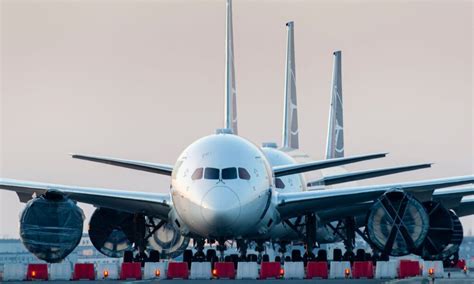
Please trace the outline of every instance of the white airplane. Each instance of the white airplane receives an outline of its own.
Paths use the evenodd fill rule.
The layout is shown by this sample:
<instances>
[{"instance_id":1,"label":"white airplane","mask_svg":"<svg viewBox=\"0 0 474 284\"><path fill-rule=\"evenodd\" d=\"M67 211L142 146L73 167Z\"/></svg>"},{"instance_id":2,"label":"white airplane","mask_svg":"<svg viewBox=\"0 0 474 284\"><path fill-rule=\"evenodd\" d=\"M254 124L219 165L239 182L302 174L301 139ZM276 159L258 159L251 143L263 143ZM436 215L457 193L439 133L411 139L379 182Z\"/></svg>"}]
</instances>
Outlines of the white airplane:
<instances>
[{"instance_id":1,"label":"white airplane","mask_svg":"<svg viewBox=\"0 0 474 284\"><path fill-rule=\"evenodd\" d=\"M76 247L82 234L84 216L76 202L91 204L97 207L90 221L89 232L92 243L104 254L115 257L125 255L133 246L142 257L148 244L169 256L182 251L190 237L196 240L198 252L202 253L205 240L218 240L221 253L225 248L225 240L253 240L266 239L273 228L294 218L305 219L305 238L309 246L316 238L319 219L332 220L358 213L362 206L368 214L368 231L378 237L377 241L390 249L400 243L399 237L409 243L408 250L418 249L426 237L432 221L421 203L432 199L440 188L474 183L474 175L376 186L354 187L308 191L303 184L294 191L278 191L275 179L382 157L387 154L380 153L297 163L291 160L282 161L280 165L270 166L269 154L248 140L237 135L237 113L231 102L236 101L233 49L231 0L227 0L225 118L224 128L191 143L181 154L174 165L170 165L87 155L72 155L75 158L149 172L171 177L169 193L151 193L70 186L6 179L0 179L0 189L15 191L21 202L28 202L20 218L20 234L25 247L39 258L51 262L61 261ZM443 191L444 198L451 199L474 193L472 189ZM397 209L384 214L380 212L384 205Z\"/></svg>"},{"instance_id":2,"label":"white airplane","mask_svg":"<svg viewBox=\"0 0 474 284\"><path fill-rule=\"evenodd\" d=\"M276 165L299 161L309 161L313 160L310 156L299 149L299 133L297 117L296 78L294 42L294 23L290 21L287 25L287 46L284 105L283 134L282 147L277 149L277 143L264 143L262 150L266 155L272 165ZM470 195L471 189L456 189L458 196L449 200L440 192L436 192L433 196L433 202L442 207L441 212L452 222L443 228L443 234L432 227L429 234L424 243L436 243L428 249L432 252L422 251L414 252L431 259L446 259L456 254L462 241L462 226L458 218L472 213L472 200L466 199L461 201L462 195ZM333 185L350 182L349 186L356 186L355 181L421 169L429 168L431 164L414 165L350 172L343 167L334 167L321 170L317 179L309 182L305 181L306 176L302 174L280 178L276 178L275 183L278 191L286 191L317 190L331 188ZM315 241L320 244L329 243L343 240L349 257L354 257L353 252L356 232L360 234L372 247L373 251L381 251L370 239L370 235L362 232L359 228L366 225L367 212L373 204L367 203L360 207L358 213L355 209L337 212L333 219L325 219L323 213L317 216L319 221ZM334 54L333 75L331 87L331 100L326 147L326 159L344 157L343 113L342 92L342 74L341 52L337 50ZM276 226L269 234L269 239L280 243L280 252L286 252L285 243L296 240L304 240L304 228L301 228L301 218L299 219L287 220ZM425 202L424 207L434 206L432 202ZM441 242L439 239L440 235L447 236ZM448 208L453 212L446 212ZM445 227L451 227L450 231ZM451 194L455 193L451 190Z\"/></svg>"}]
</instances>

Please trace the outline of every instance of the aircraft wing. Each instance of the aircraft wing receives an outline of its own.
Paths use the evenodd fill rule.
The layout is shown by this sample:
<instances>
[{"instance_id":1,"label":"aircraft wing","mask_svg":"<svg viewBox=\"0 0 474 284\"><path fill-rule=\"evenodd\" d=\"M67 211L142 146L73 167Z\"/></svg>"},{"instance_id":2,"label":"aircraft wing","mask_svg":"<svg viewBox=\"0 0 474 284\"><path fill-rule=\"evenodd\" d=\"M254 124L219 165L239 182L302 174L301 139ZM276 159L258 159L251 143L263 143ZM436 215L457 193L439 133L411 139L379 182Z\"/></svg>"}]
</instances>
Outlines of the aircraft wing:
<instances>
[{"instance_id":1,"label":"aircraft wing","mask_svg":"<svg viewBox=\"0 0 474 284\"><path fill-rule=\"evenodd\" d=\"M367 155L355 156L339 158L322 160L303 163L286 165L272 167L275 177L290 175L300 173L332 167L363 161L367 160L380 158L385 157L388 153L377 153Z\"/></svg>"},{"instance_id":2,"label":"aircraft wing","mask_svg":"<svg viewBox=\"0 0 474 284\"><path fill-rule=\"evenodd\" d=\"M277 203L277 207L282 219L294 217L311 213L316 213L328 210L335 210L340 209L347 210L347 207L353 206L357 204L374 200L389 190L401 190L410 192L416 196L422 201L429 200L434 190L436 189L474 183L474 176L464 176L458 177L412 182L396 184L389 184L385 185L330 189L300 192L286 193L282 193L278 194Z\"/></svg>"},{"instance_id":3,"label":"aircraft wing","mask_svg":"<svg viewBox=\"0 0 474 284\"><path fill-rule=\"evenodd\" d=\"M150 172L170 176L174 167L171 165L160 164L147 162L120 159L107 157L86 155L78 154L72 154L72 158L78 159L101 163L122 167L137 170Z\"/></svg>"},{"instance_id":4,"label":"aircraft wing","mask_svg":"<svg viewBox=\"0 0 474 284\"><path fill-rule=\"evenodd\" d=\"M76 201L93 205L99 207L103 207L133 213L144 213L144 214L157 217L163 220L167 220L169 212L171 208L171 200L169 194L150 193L107 189L70 186L32 182L8 179L0 179L0 189L17 192L21 202L26 202L31 199L33 195L39 196L47 191L52 190L62 193L65 196Z\"/></svg>"},{"instance_id":5,"label":"aircraft wing","mask_svg":"<svg viewBox=\"0 0 474 284\"><path fill-rule=\"evenodd\" d=\"M454 209L454 210L458 216L458 217L462 217L474 214L474 197L471 197L463 199L462 200L458 206L458 207Z\"/></svg>"}]
</instances>

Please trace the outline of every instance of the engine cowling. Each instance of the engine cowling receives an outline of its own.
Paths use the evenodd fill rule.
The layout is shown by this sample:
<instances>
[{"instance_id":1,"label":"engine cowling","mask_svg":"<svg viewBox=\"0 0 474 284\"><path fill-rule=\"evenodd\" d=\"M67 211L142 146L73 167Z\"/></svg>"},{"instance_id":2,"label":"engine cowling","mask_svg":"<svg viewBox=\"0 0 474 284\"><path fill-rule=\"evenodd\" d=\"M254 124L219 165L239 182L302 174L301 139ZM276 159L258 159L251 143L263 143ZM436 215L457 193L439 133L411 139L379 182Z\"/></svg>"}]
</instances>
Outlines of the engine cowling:
<instances>
[{"instance_id":1,"label":"engine cowling","mask_svg":"<svg viewBox=\"0 0 474 284\"><path fill-rule=\"evenodd\" d=\"M162 258L173 258L177 257L183 253L188 246L190 239L191 238L183 236L172 225L168 223L164 223L156 230L154 230L153 234L149 237L148 242L148 248L150 249L159 251ZM159 220L154 219L155 223L159 224ZM153 230L152 226L149 230Z\"/></svg>"},{"instance_id":2,"label":"engine cowling","mask_svg":"<svg viewBox=\"0 0 474 284\"><path fill-rule=\"evenodd\" d=\"M59 262L69 255L78 245L82 237L84 216L82 209L79 208L75 202L68 198L64 197L61 193L53 191L49 191L44 194L28 202L20 217L20 235L23 243L27 250L40 259L50 263Z\"/></svg>"},{"instance_id":3,"label":"engine cowling","mask_svg":"<svg viewBox=\"0 0 474 284\"><path fill-rule=\"evenodd\" d=\"M445 208L440 202L429 201L423 203L430 218L430 227L426 238L421 247L415 253L427 260L445 260L457 252L463 239L463 228L459 219L455 213Z\"/></svg>"},{"instance_id":4,"label":"engine cowling","mask_svg":"<svg viewBox=\"0 0 474 284\"><path fill-rule=\"evenodd\" d=\"M97 250L108 257L122 257L126 251L131 250L135 240L136 236L143 235L143 231L141 235L137 230L145 230L144 223L144 217L128 213L105 208L100 208L95 210L90 220L88 234L92 243ZM139 225L143 223L143 227Z\"/></svg>"},{"instance_id":5,"label":"engine cowling","mask_svg":"<svg viewBox=\"0 0 474 284\"><path fill-rule=\"evenodd\" d=\"M428 232L429 224L429 218L422 204L408 193L402 191L394 190L386 193L376 201L370 210L367 216L366 227L369 239L373 245L386 255L399 256L407 255L415 251L423 242Z\"/></svg>"}]
</instances>

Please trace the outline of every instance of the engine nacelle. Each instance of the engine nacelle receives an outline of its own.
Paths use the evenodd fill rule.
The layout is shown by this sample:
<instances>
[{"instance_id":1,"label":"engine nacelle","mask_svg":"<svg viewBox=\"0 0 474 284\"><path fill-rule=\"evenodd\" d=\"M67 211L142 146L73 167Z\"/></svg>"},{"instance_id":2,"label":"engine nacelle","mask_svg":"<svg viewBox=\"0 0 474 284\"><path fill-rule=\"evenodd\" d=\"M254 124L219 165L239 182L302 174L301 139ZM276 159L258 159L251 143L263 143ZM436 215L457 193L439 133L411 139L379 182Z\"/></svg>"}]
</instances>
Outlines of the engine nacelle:
<instances>
[{"instance_id":1,"label":"engine nacelle","mask_svg":"<svg viewBox=\"0 0 474 284\"><path fill-rule=\"evenodd\" d=\"M48 191L48 192L28 202L20 217L20 235L23 243L27 250L40 259L50 263L60 262L76 248L80 241L82 236L84 216L83 211L71 199L64 197L61 193L54 191Z\"/></svg>"},{"instance_id":2,"label":"engine nacelle","mask_svg":"<svg viewBox=\"0 0 474 284\"><path fill-rule=\"evenodd\" d=\"M414 252L417 248L421 246L427 235L429 227L429 216L421 203L408 193L396 190L387 192L376 201L370 210L367 217L366 227L369 239L373 245L386 255L399 256L407 255Z\"/></svg>"},{"instance_id":3,"label":"engine nacelle","mask_svg":"<svg viewBox=\"0 0 474 284\"><path fill-rule=\"evenodd\" d=\"M144 217L128 213L105 208L100 208L95 210L90 220L88 234L92 243L97 250L108 257L122 257L126 251L131 250L137 236L144 234L145 226L144 227L145 222Z\"/></svg>"},{"instance_id":4,"label":"engine nacelle","mask_svg":"<svg viewBox=\"0 0 474 284\"><path fill-rule=\"evenodd\" d=\"M189 244L190 238L185 236L181 235L179 231L174 228L174 226L168 223L164 223L163 225L156 230L150 227L150 230L154 230L153 234L149 237L148 242L148 248L150 249L159 251L162 258L173 258L177 257L182 254Z\"/></svg>"},{"instance_id":5,"label":"engine nacelle","mask_svg":"<svg viewBox=\"0 0 474 284\"><path fill-rule=\"evenodd\" d=\"M428 213L430 220L430 228L425 240L416 253L427 260L444 260L457 253L460 245L463 239L463 227L457 215L453 212L444 207L441 203L433 201L423 202L425 208Z\"/></svg>"}]
</instances>

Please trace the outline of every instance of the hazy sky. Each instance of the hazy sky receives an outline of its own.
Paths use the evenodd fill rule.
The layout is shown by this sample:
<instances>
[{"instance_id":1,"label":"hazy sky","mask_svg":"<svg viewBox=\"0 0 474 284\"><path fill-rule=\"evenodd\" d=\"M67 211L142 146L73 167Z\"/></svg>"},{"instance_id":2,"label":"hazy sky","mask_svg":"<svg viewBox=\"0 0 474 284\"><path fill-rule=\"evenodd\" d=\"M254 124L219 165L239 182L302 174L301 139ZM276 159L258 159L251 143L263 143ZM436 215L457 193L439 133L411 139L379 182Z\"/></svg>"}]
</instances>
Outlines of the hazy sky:
<instances>
[{"instance_id":1,"label":"hazy sky","mask_svg":"<svg viewBox=\"0 0 474 284\"><path fill-rule=\"evenodd\" d=\"M184 148L194 140L223 126L225 1L46 1L2 0L1 5L1 177L66 184L141 191L168 192L169 177L70 159L68 153L74 152L111 156L172 164ZM434 161L432 169L361 182L367 184L415 180L473 174L473 22L473 1L256 1L234 0L234 30L239 134L259 144L264 141L280 141L283 103L286 21L295 20L296 59L301 148L316 158L323 158L327 123L333 50L343 50L343 82L346 155L384 151L390 152L389 158L353 165L350 170ZM18 236L18 216L24 206L13 192L0 192L0 235ZM474 227L474 218L463 220L466 232ZM82 206L89 216L93 207Z\"/></svg>"}]
</instances>

